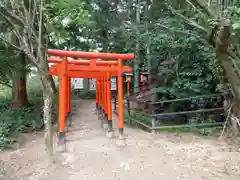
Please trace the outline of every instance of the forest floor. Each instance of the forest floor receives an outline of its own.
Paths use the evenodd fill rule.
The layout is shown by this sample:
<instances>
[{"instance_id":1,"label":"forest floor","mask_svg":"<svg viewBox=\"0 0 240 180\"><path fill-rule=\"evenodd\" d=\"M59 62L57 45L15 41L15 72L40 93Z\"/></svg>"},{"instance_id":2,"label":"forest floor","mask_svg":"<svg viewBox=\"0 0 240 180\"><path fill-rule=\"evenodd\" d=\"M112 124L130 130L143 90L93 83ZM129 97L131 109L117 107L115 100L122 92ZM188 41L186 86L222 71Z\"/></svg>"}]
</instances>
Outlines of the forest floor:
<instances>
[{"instance_id":1,"label":"forest floor","mask_svg":"<svg viewBox=\"0 0 240 180\"><path fill-rule=\"evenodd\" d=\"M43 132L40 132L23 136L28 140L16 150L11 150L0 152L0 179L3 180L97 180L130 180L134 179L143 180L176 180L180 179L185 180L240 180L240 154L239 149L228 144L223 140L212 137L202 137L189 133L179 134L162 132L158 134L148 133L139 129L125 128L125 132L127 136L125 147L118 147L116 144L117 138L108 139L101 128L101 123L97 118L94 111L95 105L94 101L86 100L88 101L74 101L75 114L73 116L73 125L67 134L67 152L54 154L56 160L53 165L49 160L44 150Z\"/></svg>"}]
</instances>

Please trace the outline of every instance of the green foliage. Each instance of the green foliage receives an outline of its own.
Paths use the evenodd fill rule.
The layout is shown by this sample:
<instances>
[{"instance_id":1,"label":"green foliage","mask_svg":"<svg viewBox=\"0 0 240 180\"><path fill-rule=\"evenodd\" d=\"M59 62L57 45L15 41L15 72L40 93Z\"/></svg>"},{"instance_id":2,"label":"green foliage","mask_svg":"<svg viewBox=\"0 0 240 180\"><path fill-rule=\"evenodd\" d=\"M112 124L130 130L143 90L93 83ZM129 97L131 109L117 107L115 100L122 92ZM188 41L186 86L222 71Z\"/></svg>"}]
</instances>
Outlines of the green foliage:
<instances>
[{"instance_id":1,"label":"green foliage","mask_svg":"<svg viewBox=\"0 0 240 180\"><path fill-rule=\"evenodd\" d=\"M0 86L0 115L1 113L0 120L0 149L9 148L11 147L12 143L15 143L19 133L31 131L35 130L39 130L43 127L42 114L42 106L43 102L41 97L42 97L39 81L37 74L31 73L28 78L28 93L30 104L28 107L22 108L12 108L8 106L11 104L11 88L4 86Z\"/></svg>"},{"instance_id":2,"label":"green foliage","mask_svg":"<svg viewBox=\"0 0 240 180\"><path fill-rule=\"evenodd\" d=\"M220 74L222 70L214 54L213 53L211 48L206 47L199 41L196 38L183 36L184 37L177 37L172 41L168 41L169 46L168 48L172 53L171 49L173 49L177 46L179 53L172 54L171 57L176 57L175 62L172 67L160 66L155 70L164 80L160 87L153 89L154 92L160 93L166 98L177 98L181 97L192 96L202 94L210 94L216 92L217 87L220 81ZM171 42L174 42L174 46L171 45Z\"/></svg>"},{"instance_id":3,"label":"green foliage","mask_svg":"<svg viewBox=\"0 0 240 180\"><path fill-rule=\"evenodd\" d=\"M16 57L15 53L14 55L12 49L8 48L6 44L1 41L0 42L0 83L5 85L10 86L10 82L12 70L14 69L18 70L20 68L17 66L15 66L14 60Z\"/></svg>"},{"instance_id":4,"label":"green foliage","mask_svg":"<svg viewBox=\"0 0 240 180\"><path fill-rule=\"evenodd\" d=\"M122 52L135 52L136 43L140 44L140 50L136 57L138 58L133 61L138 61L141 70L151 70L152 74L156 74L160 77L157 79L164 79L164 82L159 82L159 87L153 90L154 91L162 94L163 98L173 98L189 96L193 95L213 93L218 91L217 88L221 82L222 77L221 76L222 70L216 58L214 50L199 37L203 34L198 31L192 29L194 28L181 21L177 17L173 15L164 1L159 2L153 1L148 8L144 7L147 1L141 1L142 9L141 14L140 12L141 20L140 25L136 25L135 19L136 1L126 2L125 0L108 7L111 14L111 18L102 19L102 23L108 31L107 43L110 44L109 51ZM200 19L197 13L190 8L183 10L183 13L196 20ZM108 13L102 11L105 10L102 3L97 10L90 11L92 12L94 18L97 15L101 17ZM176 60L172 67L167 67L160 64L164 61L174 59ZM114 6L121 6L123 11L119 12L114 9ZM98 25L100 23L100 19L95 19ZM147 54L147 49L149 49L150 54ZM151 67L149 67L149 61L151 61ZM101 26L98 26L101 33ZM136 29L138 29L139 35L136 30ZM108 24L105 23L107 20ZM95 3L95 1L90 1ZM121 18L119 19L121 13ZM118 22L116 26L116 21Z\"/></svg>"},{"instance_id":5,"label":"green foliage","mask_svg":"<svg viewBox=\"0 0 240 180\"><path fill-rule=\"evenodd\" d=\"M4 103L0 105L1 118L0 116L0 149L3 149L7 147L13 143L15 138L18 134L19 133L26 132L29 130L38 130L42 128L43 124L41 111L35 109L35 107L29 107L18 109L10 108L8 107L9 103Z\"/></svg>"},{"instance_id":6,"label":"green foliage","mask_svg":"<svg viewBox=\"0 0 240 180\"><path fill-rule=\"evenodd\" d=\"M25 59L23 58L26 58L23 54L18 51L15 50L6 44L2 41L0 41L0 84L4 85L5 86L11 87L12 76L13 72L16 73L18 73L20 75L26 74L27 75L30 71L29 67L25 65Z\"/></svg>"},{"instance_id":7,"label":"green foliage","mask_svg":"<svg viewBox=\"0 0 240 180\"><path fill-rule=\"evenodd\" d=\"M240 31L240 18L239 20L240 14L240 0L234 0L233 3L233 7L231 7L233 11L232 15L233 29L238 32Z\"/></svg>"},{"instance_id":8,"label":"green foliage","mask_svg":"<svg viewBox=\"0 0 240 180\"><path fill-rule=\"evenodd\" d=\"M91 14L85 8L85 3L83 0L79 1L75 0L65 1L58 0L51 1L51 4L47 4L46 8L46 12L47 28L49 34L50 42L49 47L60 48L79 49L76 47L81 46L78 48L83 49L89 46L85 40L88 33L89 27L92 27ZM84 40L81 39L84 38Z\"/></svg>"}]
</instances>

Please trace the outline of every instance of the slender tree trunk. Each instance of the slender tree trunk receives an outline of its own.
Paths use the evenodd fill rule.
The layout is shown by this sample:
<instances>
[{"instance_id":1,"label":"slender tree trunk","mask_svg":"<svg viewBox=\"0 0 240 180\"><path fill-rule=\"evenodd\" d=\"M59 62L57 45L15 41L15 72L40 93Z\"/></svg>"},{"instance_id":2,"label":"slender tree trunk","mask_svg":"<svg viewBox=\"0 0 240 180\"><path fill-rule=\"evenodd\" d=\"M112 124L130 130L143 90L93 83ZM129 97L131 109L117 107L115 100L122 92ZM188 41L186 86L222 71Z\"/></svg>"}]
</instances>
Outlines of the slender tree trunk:
<instances>
[{"instance_id":1,"label":"slender tree trunk","mask_svg":"<svg viewBox=\"0 0 240 180\"><path fill-rule=\"evenodd\" d=\"M52 76L48 76L46 77L49 82L51 86L51 88L53 99L54 103L53 101L52 112L53 112L52 117L52 123L56 123L57 122L58 112L58 103L57 94L58 90L56 85ZM43 94L45 94L44 91Z\"/></svg>"},{"instance_id":2,"label":"slender tree trunk","mask_svg":"<svg viewBox=\"0 0 240 180\"><path fill-rule=\"evenodd\" d=\"M147 69L148 73L151 73L152 66L150 52L151 54L151 39L152 38L148 37L146 47L146 55L147 65ZM145 10L145 28L148 35L149 37L149 3L150 2L146 1Z\"/></svg>"},{"instance_id":3,"label":"slender tree trunk","mask_svg":"<svg viewBox=\"0 0 240 180\"><path fill-rule=\"evenodd\" d=\"M107 27L103 26L101 30L102 41L103 47L102 52L108 52L108 31Z\"/></svg>"},{"instance_id":4,"label":"slender tree trunk","mask_svg":"<svg viewBox=\"0 0 240 180\"><path fill-rule=\"evenodd\" d=\"M51 82L48 76L49 75L42 75L41 79L42 83L43 97L44 101L43 112L43 116L45 131L45 139L46 149L49 155L51 156L53 153L53 127L52 129L53 114L54 100L55 98L54 93L51 86Z\"/></svg>"},{"instance_id":5,"label":"slender tree trunk","mask_svg":"<svg viewBox=\"0 0 240 180\"><path fill-rule=\"evenodd\" d=\"M44 72L39 72L41 79L42 90L43 96L44 105L43 108L43 117L45 134L44 138L46 147L46 150L50 158L52 158L53 152L53 128L52 126L54 118L53 110L56 105L55 96L56 94L53 87L53 83L54 83L52 78L49 74L48 76L48 65L46 53L46 44L41 46L45 47L43 48L39 57L40 58L42 58L38 61L40 62L40 67L43 71Z\"/></svg>"},{"instance_id":6,"label":"slender tree trunk","mask_svg":"<svg viewBox=\"0 0 240 180\"><path fill-rule=\"evenodd\" d=\"M158 19L161 15L162 12L160 11L162 4L163 6L164 1L156 0L152 0L151 11L150 10L151 16L151 18L153 21Z\"/></svg>"},{"instance_id":7,"label":"slender tree trunk","mask_svg":"<svg viewBox=\"0 0 240 180\"><path fill-rule=\"evenodd\" d=\"M51 82L51 86L54 93L57 93L57 89L56 85L52 76L49 76L49 81Z\"/></svg>"},{"instance_id":8,"label":"slender tree trunk","mask_svg":"<svg viewBox=\"0 0 240 180\"><path fill-rule=\"evenodd\" d=\"M47 52L47 44L42 44L42 48L43 47L40 53L39 54L39 58L41 58L39 62L40 62L40 66L43 71L43 72L40 73L42 88L44 104L43 109L43 116L45 132L45 140L46 150L51 159L53 153L53 127L52 127L54 115L53 114L53 110L56 103L55 102L55 94L56 94L53 87L53 82L55 86L55 84L53 81L52 76L48 75L48 69L49 69L46 52ZM44 38L43 41L44 43Z\"/></svg>"},{"instance_id":9,"label":"slender tree trunk","mask_svg":"<svg viewBox=\"0 0 240 180\"><path fill-rule=\"evenodd\" d=\"M45 132L45 141L46 149L50 158L52 158L53 152L53 129L52 125L53 119L53 109L55 100L55 96L54 87L55 84L52 78L48 73L49 67L47 57L48 39L42 34L46 33L46 29L44 25L44 21L45 21L43 14L43 7L45 6L46 2L43 0L41 0L40 7L41 11L39 17L39 24L38 39L39 43L38 46L37 57L40 63L39 64L41 70L42 68L41 76L42 88L44 104L43 111L43 116Z\"/></svg>"},{"instance_id":10,"label":"slender tree trunk","mask_svg":"<svg viewBox=\"0 0 240 180\"><path fill-rule=\"evenodd\" d=\"M26 85L26 73L24 67L25 69L26 64L26 60L24 54L21 53L19 57L20 66L19 70L13 71L12 74L12 103L11 107L18 108L24 107L24 106L28 105L29 102L28 101Z\"/></svg>"},{"instance_id":11,"label":"slender tree trunk","mask_svg":"<svg viewBox=\"0 0 240 180\"><path fill-rule=\"evenodd\" d=\"M104 1L106 2L102 4L102 12L107 19L106 19L101 23L103 23L101 29L102 49L103 52L108 52L109 48L109 41L108 43L109 37L108 39L109 32L108 25L109 27L108 22L108 18L109 14L110 6L108 1Z\"/></svg>"},{"instance_id":12,"label":"slender tree trunk","mask_svg":"<svg viewBox=\"0 0 240 180\"><path fill-rule=\"evenodd\" d=\"M139 84L139 66L140 56L139 58L140 52L140 43L139 36L140 34L138 25L139 27L140 23L140 0L137 0L136 11L136 26L137 24L136 30L136 34L138 38L137 37L136 48L136 59L133 63L135 64L133 64L134 72L134 92L136 93L140 91Z\"/></svg>"}]
</instances>

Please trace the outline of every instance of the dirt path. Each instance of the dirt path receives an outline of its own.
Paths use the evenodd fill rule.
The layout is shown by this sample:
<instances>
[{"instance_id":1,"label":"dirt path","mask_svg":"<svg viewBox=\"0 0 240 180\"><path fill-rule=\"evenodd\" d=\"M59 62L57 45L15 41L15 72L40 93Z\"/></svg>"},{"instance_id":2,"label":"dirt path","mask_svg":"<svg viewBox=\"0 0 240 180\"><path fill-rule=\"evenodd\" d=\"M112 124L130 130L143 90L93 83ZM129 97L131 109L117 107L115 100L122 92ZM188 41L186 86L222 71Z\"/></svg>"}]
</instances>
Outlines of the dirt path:
<instances>
[{"instance_id":1,"label":"dirt path","mask_svg":"<svg viewBox=\"0 0 240 180\"><path fill-rule=\"evenodd\" d=\"M28 141L21 149L13 151L5 151L0 153L0 172L5 170L8 174L4 178L0 176L0 180L9 180L8 176L13 175L12 179L17 180L23 179L24 180L130 180L134 179L143 180L176 180L180 179L185 180L240 180L240 152L226 144L224 141L220 141L216 139L205 139L189 134L178 136L173 134L163 133L155 135L136 129L125 128L125 132L128 136L126 141L127 145L124 149L116 146L116 139L107 139L101 127L101 123L97 119L94 113L94 101L76 101L74 103L78 110L74 116L73 127L67 135L68 140L67 145L68 151L65 153L58 154L58 160L55 164L51 164L46 157L44 151L43 134L27 135Z\"/></svg>"}]
</instances>

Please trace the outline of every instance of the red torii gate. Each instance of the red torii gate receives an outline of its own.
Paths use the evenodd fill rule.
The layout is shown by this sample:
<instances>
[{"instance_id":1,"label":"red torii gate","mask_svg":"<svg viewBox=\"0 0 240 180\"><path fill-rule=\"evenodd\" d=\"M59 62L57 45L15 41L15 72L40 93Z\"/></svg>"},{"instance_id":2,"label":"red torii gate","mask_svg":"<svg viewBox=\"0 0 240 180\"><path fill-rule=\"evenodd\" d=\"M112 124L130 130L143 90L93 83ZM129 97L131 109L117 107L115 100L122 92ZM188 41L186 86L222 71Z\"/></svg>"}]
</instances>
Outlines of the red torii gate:
<instances>
[{"instance_id":1,"label":"red torii gate","mask_svg":"<svg viewBox=\"0 0 240 180\"><path fill-rule=\"evenodd\" d=\"M134 58L134 54L101 53L80 52L76 51L68 51L48 49L48 56L57 56L61 58L48 58L48 63L54 63L49 70L49 74L59 76L59 112L58 116L59 120L59 132L58 137L60 145L65 143L65 125L66 117L70 114L71 108L71 102L70 104L71 96L71 78L77 77L80 78L96 78L96 106L97 110L104 115L105 125L106 123L108 127L106 132L111 133L112 131L112 113L111 90L111 83L110 78L116 75L117 79L117 88L119 106L118 107L118 120L119 138L123 138L124 119L123 96L123 74L126 73L132 72L131 68L127 66L123 66L122 60L130 60ZM68 57L81 58L85 58L89 60L68 60ZM101 59L100 61L96 59Z\"/></svg>"}]
</instances>

